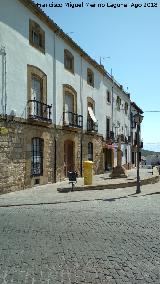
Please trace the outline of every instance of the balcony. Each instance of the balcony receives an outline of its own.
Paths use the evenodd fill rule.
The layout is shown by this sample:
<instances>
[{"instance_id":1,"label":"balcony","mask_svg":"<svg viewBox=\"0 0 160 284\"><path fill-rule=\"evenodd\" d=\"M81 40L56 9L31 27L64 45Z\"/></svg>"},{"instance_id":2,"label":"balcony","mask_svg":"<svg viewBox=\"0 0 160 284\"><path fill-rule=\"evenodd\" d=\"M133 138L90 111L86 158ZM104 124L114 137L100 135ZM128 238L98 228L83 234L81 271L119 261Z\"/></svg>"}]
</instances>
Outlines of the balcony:
<instances>
[{"instance_id":1,"label":"balcony","mask_svg":"<svg viewBox=\"0 0 160 284\"><path fill-rule=\"evenodd\" d=\"M91 118L88 118L87 121L87 131L90 132L96 132L97 134L98 130L98 124L94 122Z\"/></svg>"},{"instance_id":2,"label":"balcony","mask_svg":"<svg viewBox=\"0 0 160 284\"><path fill-rule=\"evenodd\" d=\"M128 141L127 137L124 136L124 134L118 134L115 139L116 144L117 143L121 142L119 143L126 143L127 145Z\"/></svg>"},{"instance_id":3,"label":"balcony","mask_svg":"<svg viewBox=\"0 0 160 284\"><path fill-rule=\"evenodd\" d=\"M33 100L29 100L28 103L28 118L34 121L39 121L43 122L52 123L51 114L52 105L48 105L39 101L38 101L34 98Z\"/></svg>"},{"instance_id":4,"label":"balcony","mask_svg":"<svg viewBox=\"0 0 160 284\"><path fill-rule=\"evenodd\" d=\"M72 112L63 112L63 126L67 127L76 128L83 128L83 116Z\"/></svg>"},{"instance_id":5,"label":"balcony","mask_svg":"<svg viewBox=\"0 0 160 284\"><path fill-rule=\"evenodd\" d=\"M122 134L120 135L121 139L121 142L125 142L125 138L124 134Z\"/></svg>"},{"instance_id":6,"label":"balcony","mask_svg":"<svg viewBox=\"0 0 160 284\"><path fill-rule=\"evenodd\" d=\"M139 141L139 148L143 148L143 141ZM137 146L137 140L134 140L134 146Z\"/></svg>"},{"instance_id":7,"label":"balcony","mask_svg":"<svg viewBox=\"0 0 160 284\"><path fill-rule=\"evenodd\" d=\"M124 140L125 144L128 144L128 138L125 136Z\"/></svg>"},{"instance_id":8,"label":"balcony","mask_svg":"<svg viewBox=\"0 0 160 284\"><path fill-rule=\"evenodd\" d=\"M131 143L131 136L128 136L128 143Z\"/></svg>"},{"instance_id":9,"label":"balcony","mask_svg":"<svg viewBox=\"0 0 160 284\"><path fill-rule=\"evenodd\" d=\"M138 140L134 139L133 146L137 146L137 141Z\"/></svg>"},{"instance_id":10,"label":"balcony","mask_svg":"<svg viewBox=\"0 0 160 284\"><path fill-rule=\"evenodd\" d=\"M112 141L113 143L114 137L114 132L112 131L107 131L106 138L107 141Z\"/></svg>"}]
</instances>

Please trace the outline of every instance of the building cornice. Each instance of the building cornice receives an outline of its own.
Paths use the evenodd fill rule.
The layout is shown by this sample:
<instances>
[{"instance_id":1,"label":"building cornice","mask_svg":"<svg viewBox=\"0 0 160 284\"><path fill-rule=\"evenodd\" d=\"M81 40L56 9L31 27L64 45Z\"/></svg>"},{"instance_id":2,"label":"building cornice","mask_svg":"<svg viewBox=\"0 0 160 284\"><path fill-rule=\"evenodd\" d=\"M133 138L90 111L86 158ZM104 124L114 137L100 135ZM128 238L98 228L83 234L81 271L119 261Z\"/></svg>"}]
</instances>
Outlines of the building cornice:
<instances>
[{"instance_id":1,"label":"building cornice","mask_svg":"<svg viewBox=\"0 0 160 284\"><path fill-rule=\"evenodd\" d=\"M137 110L140 114L141 114L145 113L143 111L140 107L139 108L135 102L131 102L131 106Z\"/></svg>"}]
</instances>

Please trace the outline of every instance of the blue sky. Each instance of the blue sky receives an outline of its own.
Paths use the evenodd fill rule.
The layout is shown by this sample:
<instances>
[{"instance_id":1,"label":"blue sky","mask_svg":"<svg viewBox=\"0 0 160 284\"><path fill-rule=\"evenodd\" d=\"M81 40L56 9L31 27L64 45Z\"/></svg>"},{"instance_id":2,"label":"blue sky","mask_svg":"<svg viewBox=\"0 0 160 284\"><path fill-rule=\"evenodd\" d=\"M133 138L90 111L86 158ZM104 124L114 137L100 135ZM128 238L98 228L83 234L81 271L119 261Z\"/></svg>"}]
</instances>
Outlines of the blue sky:
<instances>
[{"instance_id":1,"label":"blue sky","mask_svg":"<svg viewBox=\"0 0 160 284\"><path fill-rule=\"evenodd\" d=\"M159 33L160 21L160 3L158 8L133 8L129 7L125 8L93 8L89 7L83 8L45 8L44 11L62 28L64 32L69 34L88 54L98 62L100 61L100 57L111 57L102 59L102 62L108 72L112 69L116 80L121 84L130 92L132 100L142 108L144 112L144 118L142 125L142 133L145 149L160 150L160 131L159 129L160 113L155 113L145 112L149 110L160 110L159 77L160 79L160 37ZM122 1L107 2L109 3L128 3L128 7L132 2ZM48 0L34 1L42 4L53 2ZM105 1L88 1L88 3L108 3ZM59 0L53 3L67 3L67 1ZM82 1L75 0L70 3L81 3ZM143 5L146 1L137 1Z\"/></svg>"}]
</instances>

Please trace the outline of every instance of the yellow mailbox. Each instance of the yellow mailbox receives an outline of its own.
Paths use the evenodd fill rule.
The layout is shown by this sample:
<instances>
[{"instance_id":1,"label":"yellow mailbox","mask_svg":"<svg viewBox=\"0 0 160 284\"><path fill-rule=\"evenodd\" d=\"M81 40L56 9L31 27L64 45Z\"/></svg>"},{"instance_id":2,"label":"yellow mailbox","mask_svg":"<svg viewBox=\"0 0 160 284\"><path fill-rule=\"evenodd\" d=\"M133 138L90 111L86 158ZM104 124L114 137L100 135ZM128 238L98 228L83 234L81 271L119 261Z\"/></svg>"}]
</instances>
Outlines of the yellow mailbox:
<instances>
[{"instance_id":1,"label":"yellow mailbox","mask_svg":"<svg viewBox=\"0 0 160 284\"><path fill-rule=\"evenodd\" d=\"M84 161L84 165L83 163L84 167L84 185L90 185L92 184L93 170L93 162L91 161Z\"/></svg>"}]
</instances>

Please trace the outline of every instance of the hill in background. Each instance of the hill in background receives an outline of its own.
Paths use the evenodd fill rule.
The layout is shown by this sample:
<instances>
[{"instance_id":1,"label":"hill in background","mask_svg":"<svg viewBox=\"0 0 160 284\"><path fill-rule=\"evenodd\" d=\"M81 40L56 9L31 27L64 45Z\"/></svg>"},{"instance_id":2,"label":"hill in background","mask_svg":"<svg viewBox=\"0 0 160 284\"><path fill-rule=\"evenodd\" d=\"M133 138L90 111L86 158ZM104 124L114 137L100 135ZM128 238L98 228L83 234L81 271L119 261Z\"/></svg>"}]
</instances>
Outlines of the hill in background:
<instances>
[{"instance_id":1,"label":"hill in background","mask_svg":"<svg viewBox=\"0 0 160 284\"><path fill-rule=\"evenodd\" d=\"M150 155L156 155L154 156L159 155L160 155L160 152L157 152L143 149L141 151L141 155L145 157L146 157Z\"/></svg>"}]
</instances>

